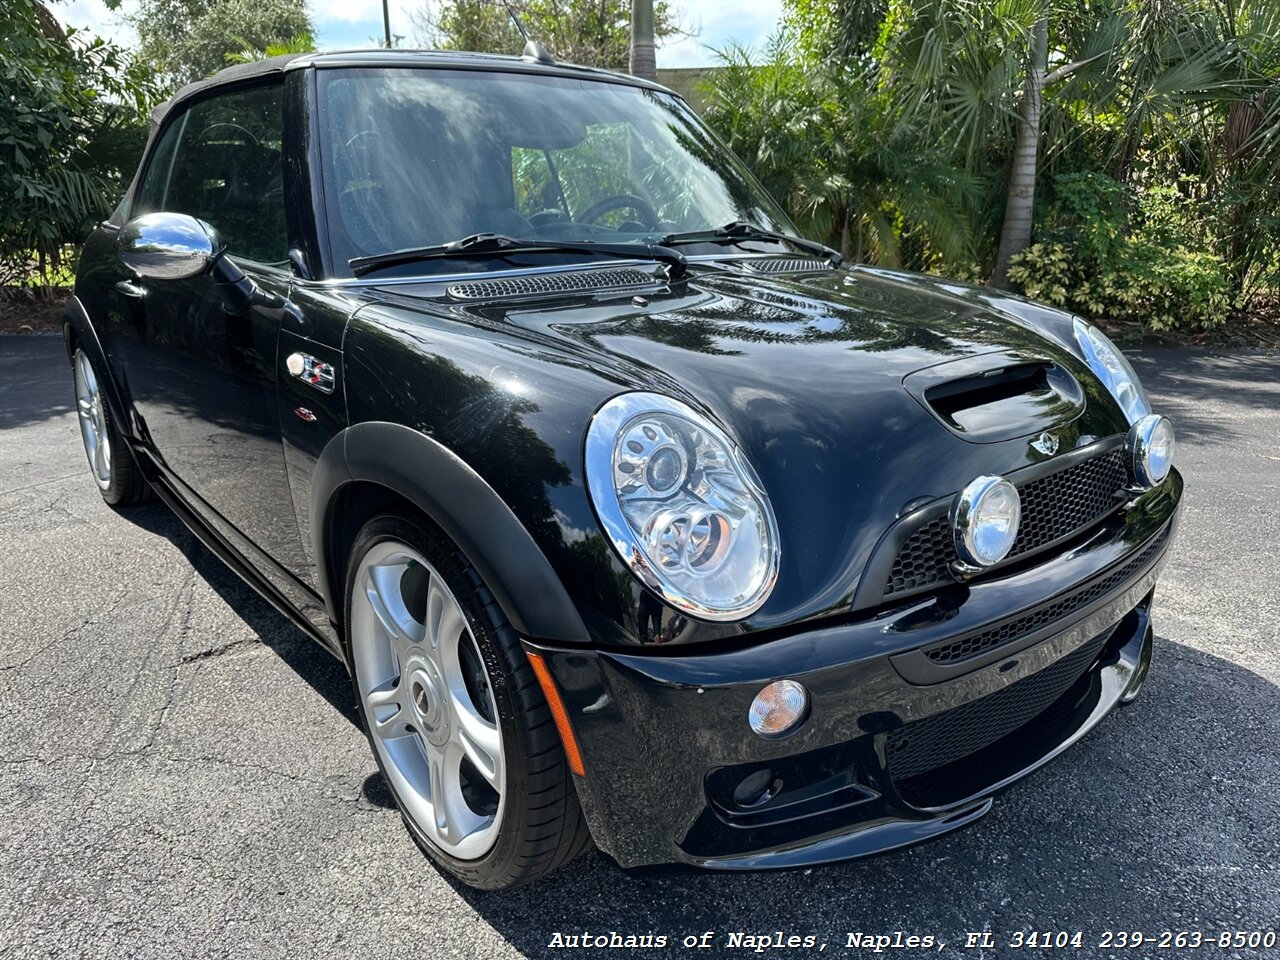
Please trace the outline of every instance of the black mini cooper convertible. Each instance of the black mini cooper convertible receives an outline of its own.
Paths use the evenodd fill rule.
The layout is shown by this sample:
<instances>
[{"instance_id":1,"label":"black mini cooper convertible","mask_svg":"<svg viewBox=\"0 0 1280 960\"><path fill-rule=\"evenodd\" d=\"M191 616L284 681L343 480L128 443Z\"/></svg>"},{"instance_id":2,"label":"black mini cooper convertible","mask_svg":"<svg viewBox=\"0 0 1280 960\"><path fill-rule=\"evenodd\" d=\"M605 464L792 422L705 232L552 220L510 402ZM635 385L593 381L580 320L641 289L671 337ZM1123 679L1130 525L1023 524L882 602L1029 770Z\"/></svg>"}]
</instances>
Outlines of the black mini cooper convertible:
<instances>
[{"instance_id":1,"label":"black mini cooper convertible","mask_svg":"<svg viewBox=\"0 0 1280 960\"><path fill-rule=\"evenodd\" d=\"M1067 314L985 288L840 262L838 254L800 236L776 203L675 94L631 77L556 63L532 45L523 58L391 51L285 57L233 68L184 89L157 112L142 166L118 209L86 242L65 329L85 450L105 501L120 508L158 495L233 569L349 668L373 753L413 838L448 872L476 888L514 887L562 866L592 841L624 867L669 863L733 870L818 864L914 843L980 819L999 790L1063 751L1139 691L1151 657L1150 600L1175 527L1183 481L1171 467L1173 436L1121 354L1097 329Z\"/></svg>"}]
</instances>

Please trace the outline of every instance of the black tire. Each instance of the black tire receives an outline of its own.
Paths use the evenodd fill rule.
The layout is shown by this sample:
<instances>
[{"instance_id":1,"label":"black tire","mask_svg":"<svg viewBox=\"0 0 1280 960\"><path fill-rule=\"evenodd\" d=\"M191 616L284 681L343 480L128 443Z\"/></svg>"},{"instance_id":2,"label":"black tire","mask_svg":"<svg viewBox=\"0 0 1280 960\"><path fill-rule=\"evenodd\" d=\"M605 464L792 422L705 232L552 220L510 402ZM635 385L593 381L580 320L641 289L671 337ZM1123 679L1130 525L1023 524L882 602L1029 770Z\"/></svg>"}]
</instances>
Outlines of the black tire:
<instances>
[{"instance_id":1,"label":"black tire","mask_svg":"<svg viewBox=\"0 0 1280 960\"><path fill-rule=\"evenodd\" d=\"M506 773L501 822L493 847L478 860L458 860L432 843L413 820L386 771L369 730L362 702L355 657L351 657L353 687L361 723L380 771L409 832L421 849L442 869L467 886L481 890L511 889L537 880L575 859L589 846L591 840L553 718L518 637L477 572L438 528L422 518L390 514L374 517L358 532L348 560L344 598L346 612L351 610L356 577L362 558L377 544L390 540L405 544L422 554L438 573L458 601L474 637L489 678L501 729ZM350 616L345 615L345 641L351 651Z\"/></svg>"},{"instance_id":2,"label":"black tire","mask_svg":"<svg viewBox=\"0 0 1280 960\"><path fill-rule=\"evenodd\" d=\"M129 445L116 426L109 405L101 395L99 399L102 421L110 451L109 478L105 483L98 477L91 458L90 463L91 473L105 502L116 509L125 508L147 502L153 498L152 489L144 477ZM90 366L99 385L105 382L104 370L78 347L72 356L73 376L73 388L77 388L75 369L81 359ZM88 457L88 447L86 443L85 449Z\"/></svg>"}]
</instances>

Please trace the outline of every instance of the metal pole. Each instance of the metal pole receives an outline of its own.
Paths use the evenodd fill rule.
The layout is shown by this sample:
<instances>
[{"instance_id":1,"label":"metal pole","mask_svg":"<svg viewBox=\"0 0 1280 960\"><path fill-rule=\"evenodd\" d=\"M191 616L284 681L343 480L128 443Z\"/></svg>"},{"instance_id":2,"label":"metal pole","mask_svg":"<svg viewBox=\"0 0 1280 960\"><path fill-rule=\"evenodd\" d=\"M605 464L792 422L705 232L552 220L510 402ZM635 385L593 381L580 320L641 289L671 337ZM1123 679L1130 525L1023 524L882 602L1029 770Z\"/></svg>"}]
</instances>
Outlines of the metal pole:
<instances>
[{"instance_id":1,"label":"metal pole","mask_svg":"<svg viewBox=\"0 0 1280 960\"><path fill-rule=\"evenodd\" d=\"M392 48L392 36L389 15L388 0L382 0L382 6L384 23L385 39L385 48Z\"/></svg>"},{"instance_id":2,"label":"metal pole","mask_svg":"<svg viewBox=\"0 0 1280 960\"><path fill-rule=\"evenodd\" d=\"M630 51L630 74L656 82L656 67L654 37L654 17L653 0L632 0L631 46Z\"/></svg>"}]
</instances>

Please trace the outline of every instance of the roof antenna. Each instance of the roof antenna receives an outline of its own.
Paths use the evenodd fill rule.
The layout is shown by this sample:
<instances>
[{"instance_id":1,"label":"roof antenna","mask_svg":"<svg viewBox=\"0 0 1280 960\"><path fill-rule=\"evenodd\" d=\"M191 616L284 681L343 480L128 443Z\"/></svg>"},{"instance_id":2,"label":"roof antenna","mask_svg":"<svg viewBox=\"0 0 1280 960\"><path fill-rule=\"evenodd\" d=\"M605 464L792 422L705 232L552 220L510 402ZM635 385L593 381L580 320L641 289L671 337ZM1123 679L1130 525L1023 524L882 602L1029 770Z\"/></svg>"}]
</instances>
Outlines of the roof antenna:
<instances>
[{"instance_id":1,"label":"roof antenna","mask_svg":"<svg viewBox=\"0 0 1280 960\"><path fill-rule=\"evenodd\" d=\"M515 26L525 41L525 45L522 52L522 59L528 62L535 62L547 64L555 63L554 58L536 41L531 39L522 23L507 0L501 0Z\"/></svg>"}]
</instances>

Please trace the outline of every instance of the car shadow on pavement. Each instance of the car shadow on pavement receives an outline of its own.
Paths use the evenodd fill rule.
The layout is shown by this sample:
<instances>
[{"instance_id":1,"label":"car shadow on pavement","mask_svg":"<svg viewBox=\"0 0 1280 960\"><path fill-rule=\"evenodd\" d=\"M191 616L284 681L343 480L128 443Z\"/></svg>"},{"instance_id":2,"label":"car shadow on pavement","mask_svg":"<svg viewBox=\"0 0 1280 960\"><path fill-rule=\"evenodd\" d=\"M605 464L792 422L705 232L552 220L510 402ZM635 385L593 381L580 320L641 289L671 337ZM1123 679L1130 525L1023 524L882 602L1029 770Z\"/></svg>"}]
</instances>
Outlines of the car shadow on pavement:
<instances>
[{"instance_id":1,"label":"car shadow on pavement","mask_svg":"<svg viewBox=\"0 0 1280 960\"><path fill-rule=\"evenodd\" d=\"M1160 638L1151 683L1134 706L1118 711L1062 757L1002 795L984 820L930 843L860 861L781 873L717 874L672 871L629 874L595 851L533 886L502 894L479 893L453 884L475 910L526 957L562 956L565 951L552 945L553 935L666 935L668 948L623 950L629 957L715 954L725 950L729 933L813 935L833 953L845 953L850 932L935 936L951 946L940 955L977 955L962 949L966 932L989 930L1004 943L1015 930L1081 930L1088 955L1096 955L1105 930L1273 929L1280 867L1280 806L1275 798L1280 782L1280 688L1230 661ZM684 951L681 939L709 931L718 949ZM795 956L811 956L810 950L767 950Z\"/></svg>"},{"instance_id":2,"label":"car shadow on pavement","mask_svg":"<svg viewBox=\"0 0 1280 960\"><path fill-rule=\"evenodd\" d=\"M250 628L260 640L354 726L359 723L350 682L345 667L263 598L199 540L167 506L158 503L119 512L121 516L150 533L167 539L181 552L197 573Z\"/></svg>"}]
</instances>

